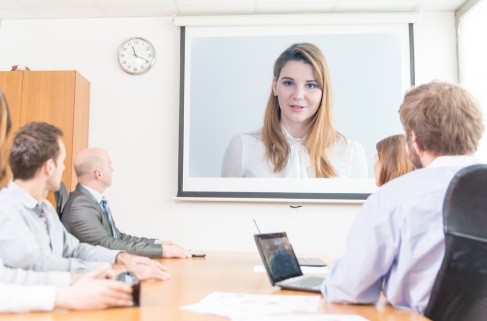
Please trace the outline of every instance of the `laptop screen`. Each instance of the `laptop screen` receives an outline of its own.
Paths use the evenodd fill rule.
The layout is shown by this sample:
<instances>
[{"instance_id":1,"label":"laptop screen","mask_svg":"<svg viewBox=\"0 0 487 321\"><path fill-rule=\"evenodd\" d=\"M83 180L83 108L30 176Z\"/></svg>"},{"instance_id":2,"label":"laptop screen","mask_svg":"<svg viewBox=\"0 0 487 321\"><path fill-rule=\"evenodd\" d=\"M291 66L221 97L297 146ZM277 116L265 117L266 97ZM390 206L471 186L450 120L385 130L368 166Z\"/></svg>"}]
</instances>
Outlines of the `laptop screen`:
<instances>
[{"instance_id":1,"label":"laptop screen","mask_svg":"<svg viewBox=\"0 0 487 321\"><path fill-rule=\"evenodd\" d=\"M260 234L254 235L254 237L265 267L273 285L277 282L291 278L303 275L294 252L285 232L280 233Z\"/></svg>"}]
</instances>

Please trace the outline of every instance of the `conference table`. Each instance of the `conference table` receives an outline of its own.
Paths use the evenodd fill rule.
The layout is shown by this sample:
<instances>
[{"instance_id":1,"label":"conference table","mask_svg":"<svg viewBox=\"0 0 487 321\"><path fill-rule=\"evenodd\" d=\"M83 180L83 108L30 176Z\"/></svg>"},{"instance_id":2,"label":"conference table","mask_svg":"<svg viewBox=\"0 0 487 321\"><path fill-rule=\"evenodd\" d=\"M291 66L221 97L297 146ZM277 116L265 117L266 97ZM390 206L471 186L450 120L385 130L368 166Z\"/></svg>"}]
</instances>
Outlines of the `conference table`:
<instances>
[{"instance_id":1,"label":"conference table","mask_svg":"<svg viewBox=\"0 0 487 321\"><path fill-rule=\"evenodd\" d=\"M168 267L172 278L167 281L143 281L141 287L141 307L125 308L118 308L96 311L57 311L50 313L6 314L0 315L0 320L75 321L93 321L97 320L116 321L159 321L163 320L172 321L206 321L229 320L228 318L196 313L179 309L184 305L197 303L212 292L224 292L254 294L293 295L319 295L315 293L282 290L271 285L266 273L252 271L256 265L262 265L259 254L250 252L208 252L205 258L177 259L164 259L158 260ZM396 309L386 303L383 297L376 305L352 305L329 303L321 296L317 313L323 314L358 314L371 321L425 321L429 319L411 311Z\"/></svg>"}]
</instances>

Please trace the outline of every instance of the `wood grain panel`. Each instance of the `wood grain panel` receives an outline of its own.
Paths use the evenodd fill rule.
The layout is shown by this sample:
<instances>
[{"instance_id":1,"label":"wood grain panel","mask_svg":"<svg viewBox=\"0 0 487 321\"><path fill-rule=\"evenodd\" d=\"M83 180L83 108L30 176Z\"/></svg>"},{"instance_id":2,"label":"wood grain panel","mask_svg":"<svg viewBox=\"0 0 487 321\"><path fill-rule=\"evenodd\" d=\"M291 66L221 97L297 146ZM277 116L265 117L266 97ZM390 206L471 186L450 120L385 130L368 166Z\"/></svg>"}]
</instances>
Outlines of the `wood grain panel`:
<instances>
[{"instance_id":1,"label":"wood grain panel","mask_svg":"<svg viewBox=\"0 0 487 321\"><path fill-rule=\"evenodd\" d=\"M65 145L67 154L65 161L66 168L62 179L66 186L71 186L72 169L73 159L73 126L74 112L75 90L75 71L31 71L25 73L24 79L23 102L23 108L21 118L21 123L27 123L33 121L44 121L60 128L64 133L63 141Z\"/></svg>"},{"instance_id":2,"label":"wood grain panel","mask_svg":"<svg viewBox=\"0 0 487 321\"><path fill-rule=\"evenodd\" d=\"M72 131L73 131L72 153L73 164L76 157L79 152L87 147L88 147L89 123L90 87L90 83L80 73L76 72L75 89L74 114L73 125ZM73 191L77 183L77 178L73 169L71 177L71 186L67 185L68 192Z\"/></svg>"}]
</instances>

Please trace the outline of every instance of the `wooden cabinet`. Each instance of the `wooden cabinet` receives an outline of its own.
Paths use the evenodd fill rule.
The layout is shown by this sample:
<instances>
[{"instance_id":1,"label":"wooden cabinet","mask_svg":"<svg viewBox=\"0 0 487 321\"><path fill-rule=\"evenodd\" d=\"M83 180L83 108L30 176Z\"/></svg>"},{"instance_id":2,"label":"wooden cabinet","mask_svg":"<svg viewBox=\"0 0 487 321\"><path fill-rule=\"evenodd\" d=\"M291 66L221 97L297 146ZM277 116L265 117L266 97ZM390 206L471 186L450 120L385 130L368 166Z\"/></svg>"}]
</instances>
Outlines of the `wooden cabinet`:
<instances>
[{"instance_id":1,"label":"wooden cabinet","mask_svg":"<svg viewBox=\"0 0 487 321\"><path fill-rule=\"evenodd\" d=\"M43 121L56 126L63 130L64 134L63 140L65 144L67 153L65 161L65 169L62 179L66 186L68 191L73 191L77 182L73 167L74 160L79 151L88 146L89 111L90 91L90 83L78 71L14 71L10 72L0 72L0 85L8 100L12 118L14 132L23 125L32 121ZM5 185L6 181L0 182L0 186Z\"/></svg>"}]
</instances>

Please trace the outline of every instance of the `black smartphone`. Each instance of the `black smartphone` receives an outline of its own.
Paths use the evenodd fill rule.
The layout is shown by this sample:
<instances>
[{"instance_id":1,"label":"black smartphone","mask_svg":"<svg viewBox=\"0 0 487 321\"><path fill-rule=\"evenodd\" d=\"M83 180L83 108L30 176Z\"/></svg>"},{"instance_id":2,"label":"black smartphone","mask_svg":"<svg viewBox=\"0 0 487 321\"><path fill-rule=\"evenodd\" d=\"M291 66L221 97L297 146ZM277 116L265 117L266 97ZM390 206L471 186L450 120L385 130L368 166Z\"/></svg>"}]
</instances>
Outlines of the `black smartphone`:
<instances>
[{"instance_id":1,"label":"black smartphone","mask_svg":"<svg viewBox=\"0 0 487 321\"><path fill-rule=\"evenodd\" d=\"M124 272L120 274L115 278L115 279L124 283L131 286L132 288L132 296L134 304L134 306L139 306L140 304L140 282L138 278L131 272Z\"/></svg>"}]
</instances>

